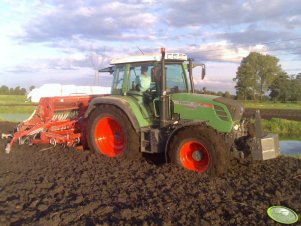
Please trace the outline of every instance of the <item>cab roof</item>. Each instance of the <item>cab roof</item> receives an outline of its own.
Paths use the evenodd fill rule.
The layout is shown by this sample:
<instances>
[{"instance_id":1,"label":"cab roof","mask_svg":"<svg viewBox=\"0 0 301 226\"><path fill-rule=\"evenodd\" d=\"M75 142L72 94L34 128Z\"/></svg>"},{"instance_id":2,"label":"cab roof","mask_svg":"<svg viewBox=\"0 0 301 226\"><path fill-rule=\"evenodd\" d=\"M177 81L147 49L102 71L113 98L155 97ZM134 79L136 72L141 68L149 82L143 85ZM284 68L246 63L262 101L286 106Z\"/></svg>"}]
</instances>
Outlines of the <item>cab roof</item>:
<instances>
[{"instance_id":1,"label":"cab roof","mask_svg":"<svg viewBox=\"0 0 301 226\"><path fill-rule=\"evenodd\" d=\"M160 61L161 59L161 54L154 54L152 55L143 55L129 56L121 58L112 59L111 64L111 65L127 63L143 62L156 61ZM187 56L186 54L178 53L166 53L165 56L165 60L185 61L187 61Z\"/></svg>"}]
</instances>

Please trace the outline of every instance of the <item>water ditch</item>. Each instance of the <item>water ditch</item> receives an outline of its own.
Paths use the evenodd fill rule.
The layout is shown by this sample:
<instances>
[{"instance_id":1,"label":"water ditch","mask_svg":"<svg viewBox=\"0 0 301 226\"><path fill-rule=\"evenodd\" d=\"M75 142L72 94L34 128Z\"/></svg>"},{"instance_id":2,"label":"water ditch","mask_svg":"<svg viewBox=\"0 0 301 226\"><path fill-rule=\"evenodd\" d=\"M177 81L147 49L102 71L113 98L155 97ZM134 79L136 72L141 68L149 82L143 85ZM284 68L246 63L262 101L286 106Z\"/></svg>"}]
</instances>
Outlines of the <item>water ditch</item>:
<instances>
[{"instance_id":1,"label":"water ditch","mask_svg":"<svg viewBox=\"0 0 301 226\"><path fill-rule=\"evenodd\" d=\"M19 122L24 120L28 118L31 114L29 113L0 113L0 119L3 121L15 122Z\"/></svg>"},{"instance_id":2,"label":"water ditch","mask_svg":"<svg viewBox=\"0 0 301 226\"><path fill-rule=\"evenodd\" d=\"M286 155L301 155L301 141L299 140L281 140L280 143L280 153Z\"/></svg>"}]
</instances>

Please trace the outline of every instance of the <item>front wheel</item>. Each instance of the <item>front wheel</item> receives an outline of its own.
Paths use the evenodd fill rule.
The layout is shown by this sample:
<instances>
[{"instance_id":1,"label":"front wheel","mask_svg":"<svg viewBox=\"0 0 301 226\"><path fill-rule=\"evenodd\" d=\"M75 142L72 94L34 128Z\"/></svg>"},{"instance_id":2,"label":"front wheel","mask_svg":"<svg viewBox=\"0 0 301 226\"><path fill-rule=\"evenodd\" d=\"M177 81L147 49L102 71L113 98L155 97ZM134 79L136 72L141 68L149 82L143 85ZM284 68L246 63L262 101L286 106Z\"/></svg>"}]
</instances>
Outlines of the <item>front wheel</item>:
<instances>
[{"instance_id":1,"label":"front wheel","mask_svg":"<svg viewBox=\"0 0 301 226\"><path fill-rule=\"evenodd\" d=\"M101 105L94 110L89 117L88 122L87 141L88 139L89 148L94 151L100 153L109 157L122 157L133 158L139 156L139 138L126 115L118 108L113 106L107 105Z\"/></svg>"},{"instance_id":2,"label":"front wheel","mask_svg":"<svg viewBox=\"0 0 301 226\"><path fill-rule=\"evenodd\" d=\"M183 128L174 135L171 140L168 154L170 161L188 170L195 171L199 173L205 173L211 175L216 175L220 174L225 173L229 165L230 159L230 148L226 148L230 145L226 145L216 131L208 127L194 126Z\"/></svg>"}]
</instances>

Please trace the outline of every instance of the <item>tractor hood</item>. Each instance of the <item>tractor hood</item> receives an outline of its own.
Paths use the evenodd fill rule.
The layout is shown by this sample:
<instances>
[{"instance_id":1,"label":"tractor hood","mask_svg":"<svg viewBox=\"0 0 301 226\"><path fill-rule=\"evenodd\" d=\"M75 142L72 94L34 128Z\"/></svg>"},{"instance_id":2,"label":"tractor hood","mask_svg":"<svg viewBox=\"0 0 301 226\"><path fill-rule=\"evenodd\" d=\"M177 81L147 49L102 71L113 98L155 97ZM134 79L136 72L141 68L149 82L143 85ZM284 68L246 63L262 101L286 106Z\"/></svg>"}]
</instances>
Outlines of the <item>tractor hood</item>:
<instances>
[{"instance_id":1,"label":"tractor hood","mask_svg":"<svg viewBox=\"0 0 301 226\"><path fill-rule=\"evenodd\" d=\"M193 120L197 120L206 121L219 131L230 131L235 122L239 121L242 117L244 109L242 104L237 101L221 97L212 95L197 94L187 93L176 93L170 95L172 100L174 104L175 112L180 114L182 119Z\"/></svg>"},{"instance_id":2,"label":"tractor hood","mask_svg":"<svg viewBox=\"0 0 301 226\"><path fill-rule=\"evenodd\" d=\"M214 108L217 112L219 116L221 111L226 111L225 107L226 107L231 115L232 120L235 121L240 120L243 114L244 110L244 108L242 104L238 101L218 96L202 94L180 93L176 93L178 94L172 94L172 99L176 101L176 103L181 104L188 106L191 105L190 107L196 107L200 106L210 108Z\"/></svg>"}]
</instances>

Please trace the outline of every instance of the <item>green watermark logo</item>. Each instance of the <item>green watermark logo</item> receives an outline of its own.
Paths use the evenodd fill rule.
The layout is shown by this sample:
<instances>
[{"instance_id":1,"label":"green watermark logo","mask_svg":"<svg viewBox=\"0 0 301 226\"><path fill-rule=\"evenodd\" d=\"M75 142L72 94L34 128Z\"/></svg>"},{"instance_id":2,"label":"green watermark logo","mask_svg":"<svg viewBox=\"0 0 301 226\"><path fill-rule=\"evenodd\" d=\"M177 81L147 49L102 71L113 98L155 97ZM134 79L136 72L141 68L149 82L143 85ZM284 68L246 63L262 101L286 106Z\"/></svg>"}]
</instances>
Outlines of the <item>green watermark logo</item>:
<instances>
[{"instance_id":1,"label":"green watermark logo","mask_svg":"<svg viewBox=\"0 0 301 226\"><path fill-rule=\"evenodd\" d=\"M273 207L269 207L267 211L268 216L275 221L284 224L292 224L297 222L298 220L298 215L292 210L286 207L282 206L271 206Z\"/></svg>"}]
</instances>

